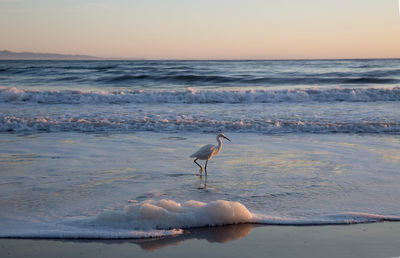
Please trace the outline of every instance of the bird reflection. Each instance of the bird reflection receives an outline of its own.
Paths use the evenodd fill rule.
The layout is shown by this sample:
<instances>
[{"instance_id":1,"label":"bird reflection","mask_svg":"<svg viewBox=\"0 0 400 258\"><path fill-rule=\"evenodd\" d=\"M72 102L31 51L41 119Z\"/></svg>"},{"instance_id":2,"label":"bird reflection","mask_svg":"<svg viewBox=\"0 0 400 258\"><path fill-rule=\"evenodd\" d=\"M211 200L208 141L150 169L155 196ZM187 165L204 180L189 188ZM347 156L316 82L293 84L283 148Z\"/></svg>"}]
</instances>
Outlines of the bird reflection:
<instances>
[{"instance_id":1,"label":"bird reflection","mask_svg":"<svg viewBox=\"0 0 400 258\"><path fill-rule=\"evenodd\" d=\"M204 180L203 182L203 177L200 173L200 186L199 184L198 189L207 189L207 175L204 179Z\"/></svg>"}]
</instances>

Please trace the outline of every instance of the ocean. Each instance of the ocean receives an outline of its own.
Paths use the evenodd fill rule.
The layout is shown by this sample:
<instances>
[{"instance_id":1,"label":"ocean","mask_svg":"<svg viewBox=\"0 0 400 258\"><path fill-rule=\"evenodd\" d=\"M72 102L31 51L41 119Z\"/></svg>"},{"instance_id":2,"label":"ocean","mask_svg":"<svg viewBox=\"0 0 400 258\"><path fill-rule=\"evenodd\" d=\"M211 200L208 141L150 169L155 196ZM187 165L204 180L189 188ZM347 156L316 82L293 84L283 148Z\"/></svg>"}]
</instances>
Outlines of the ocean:
<instances>
[{"instance_id":1,"label":"ocean","mask_svg":"<svg viewBox=\"0 0 400 258\"><path fill-rule=\"evenodd\" d=\"M336 225L400 220L400 59L372 59L366 60L149 61L0 61L0 237L35 238L145 238L182 234L189 228L246 223L269 225ZM204 144L217 144L215 136L222 131L232 142L225 141L221 153L208 162L208 177L200 177L198 167L189 156Z\"/></svg>"}]
</instances>

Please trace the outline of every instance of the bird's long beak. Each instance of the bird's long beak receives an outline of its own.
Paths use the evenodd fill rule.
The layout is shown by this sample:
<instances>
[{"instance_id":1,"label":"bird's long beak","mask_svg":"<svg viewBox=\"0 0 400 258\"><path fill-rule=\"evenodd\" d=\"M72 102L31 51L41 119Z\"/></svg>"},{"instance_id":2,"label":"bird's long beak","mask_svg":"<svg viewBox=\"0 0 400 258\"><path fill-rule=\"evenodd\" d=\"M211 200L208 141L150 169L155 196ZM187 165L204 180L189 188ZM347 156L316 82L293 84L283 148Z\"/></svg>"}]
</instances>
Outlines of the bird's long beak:
<instances>
[{"instance_id":1,"label":"bird's long beak","mask_svg":"<svg viewBox=\"0 0 400 258\"><path fill-rule=\"evenodd\" d=\"M231 142L231 140L225 136L221 136L224 138Z\"/></svg>"}]
</instances>

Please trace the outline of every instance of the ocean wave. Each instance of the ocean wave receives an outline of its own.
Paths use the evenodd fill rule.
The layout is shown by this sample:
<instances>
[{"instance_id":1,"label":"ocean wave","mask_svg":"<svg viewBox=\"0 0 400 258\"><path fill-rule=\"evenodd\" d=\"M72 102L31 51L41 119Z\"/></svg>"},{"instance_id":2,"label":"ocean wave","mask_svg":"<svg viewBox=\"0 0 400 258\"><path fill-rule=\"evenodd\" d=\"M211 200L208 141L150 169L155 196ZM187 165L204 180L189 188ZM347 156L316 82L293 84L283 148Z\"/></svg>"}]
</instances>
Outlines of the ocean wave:
<instances>
[{"instance_id":1,"label":"ocean wave","mask_svg":"<svg viewBox=\"0 0 400 258\"><path fill-rule=\"evenodd\" d=\"M319 88L276 90L198 90L190 88L183 90L138 90L116 91L94 91L62 90L58 91L46 90L39 91L18 89L13 87L0 87L0 103L24 102L50 104L87 104L110 103L114 104L133 103L180 103L184 104L199 103L203 104L214 103L226 103L230 104L243 103L268 103L291 102L365 102L388 101L400 101L400 87L382 88L355 88L351 89L347 88L323 89Z\"/></svg>"},{"instance_id":2,"label":"ocean wave","mask_svg":"<svg viewBox=\"0 0 400 258\"><path fill-rule=\"evenodd\" d=\"M374 214L355 212L312 217L293 218L282 216L272 216L264 214L259 214L249 211L246 206L239 202L222 200L213 201L206 203L192 200L181 203L171 200L164 199L158 201L148 200L141 203L127 206L123 211L105 211L93 217L79 218L74 218L58 223L55 227L50 225L34 230L25 229L25 230L4 231L0 233L0 237L39 238L93 238L112 239L135 238L147 238L182 234L185 229L248 223L267 225L290 225L294 226L317 225L336 225L396 221L400 221L400 216L386 216Z\"/></svg>"},{"instance_id":3,"label":"ocean wave","mask_svg":"<svg viewBox=\"0 0 400 258\"><path fill-rule=\"evenodd\" d=\"M204 67L187 67L179 65L167 66L142 66L106 65L58 66L55 64L52 66L39 66L6 68L0 68L0 75L8 75L15 78L20 82L26 80L26 83L52 83L61 81L59 77L63 78L73 76L79 76L79 82L89 84L116 85L183 85L202 86L206 85L239 86L260 86L303 85L341 85L362 84L366 85L371 84L393 84L400 83L400 69L379 69L364 71L313 72L283 71L272 73L267 70L260 73L248 72L250 73L242 73L238 71L230 72L226 70L221 70L221 67L215 67L220 70L205 70ZM76 80L64 81L64 83L72 83Z\"/></svg>"},{"instance_id":4,"label":"ocean wave","mask_svg":"<svg viewBox=\"0 0 400 258\"><path fill-rule=\"evenodd\" d=\"M400 83L399 79L395 77L383 77L385 73L388 76L396 76L396 73L382 72L376 72L376 74L362 74L359 76L352 76L348 74L343 74L343 76L332 77L330 73L326 76L317 74L293 74L290 76L284 77L272 76L236 75L236 76L205 74L195 74L174 72L169 74L134 73L122 74L118 73L113 75L103 77L101 76L96 79L96 83L115 84L122 83L120 84L132 83L135 85L142 82L152 81L152 83L165 84L192 85L219 85L238 86L261 85L311 85L354 84L391 84Z\"/></svg>"},{"instance_id":5,"label":"ocean wave","mask_svg":"<svg viewBox=\"0 0 400 258\"><path fill-rule=\"evenodd\" d=\"M382 85L393 86L400 83L400 77L399 60L282 60L270 61L266 60L210 61L110 61L96 61L0 61L0 82L4 85L24 85L28 87L32 85L45 87L58 85L69 86L83 85L93 87L154 87L162 88L167 87L183 87L187 86L196 87L210 86L215 87L223 87L286 86L306 85L310 86L339 85L360 85L367 86Z\"/></svg>"},{"instance_id":6,"label":"ocean wave","mask_svg":"<svg viewBox=\"0 0 400 258\"><path fill-rule=\"evenodd\" d=\"M400 121L367 121L341 122L337 121L299 120L278 119L274 120L267 119L237 120L213 119L202 117L177 116L174 114L170 117L138 115L130 116L111 115L107 116L95 114L73 116L65 114L61 116L43 116L27 117L12 115L0 115L0 132L32 132L103 132L114 132L119 133L141 131L166 132L217 132L221 131L228 132L245 132L271 134L290 133L373 133L400 134Z\"/></svg>"}]
</instances>

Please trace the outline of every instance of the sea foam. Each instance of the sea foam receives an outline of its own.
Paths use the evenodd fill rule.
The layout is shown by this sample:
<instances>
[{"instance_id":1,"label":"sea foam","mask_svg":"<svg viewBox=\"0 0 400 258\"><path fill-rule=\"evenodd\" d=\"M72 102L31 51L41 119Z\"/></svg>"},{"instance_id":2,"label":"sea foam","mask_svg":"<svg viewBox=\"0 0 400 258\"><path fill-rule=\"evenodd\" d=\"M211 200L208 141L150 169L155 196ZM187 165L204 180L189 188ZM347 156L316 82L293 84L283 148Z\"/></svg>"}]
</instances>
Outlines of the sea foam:
<instances>
[{"instance_id":1,"label":"sea foam","mask_svg":"<svg viewBox=\"0 0 400 258\"><path fill-rule=\"evenodd\" d=\"M139 230L168 229L176 229L209 226L215 226L233 224L252 222L253 217L250 211L241 203L222 200L213 201L208 203L190 200L181 204L175 201L163 199L159 201L148 200L138 205L133 205L126 207L124 211L108 211L100 214L96 217L79 223L81 226L85 226L99 225L103 227L128 228Z\"/></svg>"},{"instance_id":2,"label":"sea foam","mask_svg":"<svg viewBox=\"0 0 400 258\"><path fill-rule=\"evenodd\" d=\"M239 202L222 200L218 200L207 203L192 200L182 203L171 200L163 199L159 201L149 200L137 205L127 206L124 211L108 211L100 214L94 218L84 222L82 225L92 225L111 226L117 228L124 228L129 227L142 230L157 229L181 229L197 227L230 225L234 224L247 223L274 225L319 225L352 224L371 222L396 221L400 220L400 217L392 216L387 216L358 212L353 212L305 218L295 218L276 216L250 212L245 205Z\"/></svg>"},{"instance_id":3,"label":"sea foam","mask_svg":"<svg viewBox=\"0 0 400 258\"><path fill-rule=\"evenodd\" d=\"M182 234L186 228L220 226L246 223L268 225L290 225L294 226L319 225L336 225L393 221L400 221L400 216L385 216L374 214L353 212L322 216L293 218L254 213L250 212L241 202L218 200L207 203L192 200L181 203L171 200L163 199L158 201L148 200L138 204L127 206L123 211L105 211L93 217L82 218L82 217L69 219L52 225L42 225L37 229L13 230L0 232L0 237L35 238L88 238L111 239L136 238L150 238Z\"/></svg>"},{"instance_id":4,"label":"sea foam","mask_svg":"<svg viewBox=\"0 0 400 258\"><path fill-rule=\"evenodd\" d=\"M31 133L38 132L114 132L118 133L142 131L165 132L216 132L220 131L231 132L243 132L273 134L280 133L379 133L396 134L400 133L400 122L396 120L392 121L387 121L384 119L372 121L336 121L334 117L329 119L326 118L322 121L314 119L289 119L285 118L277 119L250 118L246 119L229 118L223 117L211 118L200 116L187 116L172 112L166 115L152 116L145 114L126 115L122 114L101 114L101 113L77 115L71 114L64 114L61 116L52 115L29 117L17 114L15 115L6 115L0 114L0 132L27 132Z\"/></svg>"},{"instance_id":5,"label":"sea foam","mask_svg":"<svg viewBox=\"0 0 400 258\"><path fill-rule=\"evenodd\" d=\"M277 90L200 90L189 88L185 90L138 90L116 91L104 91L56 90L43 90L41 91L12 88L0 87L0 103L27 102L31 103L52 104L91 104L108 103L112 104L135 103L174 103L187 104L196 103L200 104L219 103L237 104L238 103L268 103L291 102L365 102L388 101L400 101L400 87L384 88L341 88L327 89L315 88L299 89Z\"/></svg>"}]
</instances>

